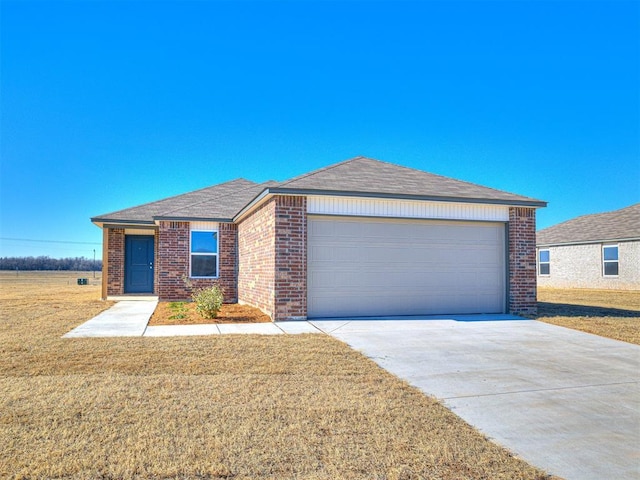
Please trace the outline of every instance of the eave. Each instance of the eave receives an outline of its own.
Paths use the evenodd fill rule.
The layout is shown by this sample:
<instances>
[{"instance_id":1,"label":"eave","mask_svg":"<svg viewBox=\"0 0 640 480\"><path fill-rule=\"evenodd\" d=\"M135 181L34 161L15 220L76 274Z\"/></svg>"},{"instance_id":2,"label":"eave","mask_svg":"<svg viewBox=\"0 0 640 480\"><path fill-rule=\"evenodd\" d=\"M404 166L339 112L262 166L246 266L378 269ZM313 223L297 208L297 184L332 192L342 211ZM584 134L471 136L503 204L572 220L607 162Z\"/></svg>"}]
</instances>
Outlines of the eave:
<instances>
[{"instance_id":1,"label":"eave","mask_svg":"<svg viewBox=\"0 0 640 480\"><path fill-rule=\"evenodd\" d=\"M466 203L492 205L500 205L514 207L528 207L539 208L546 207L547 202L535 200L511 200L459 197L424 195L395 194L376 192L362 192L330 190L310 189L296 189L277 187L267 188L242 209L233 219L234 223L240 221L249 213L274 195L303 196L333 196L367 198L407 200L420 201L429 201L454 203Z\"/></svg>"},{"instance_id":2,"label":"eave","mask_svg":"<svg viewBox=\"0 0 640 480\"><path fill-rule=\"evenodd\" d=\"M552 242L536 243L536 247L539 248L555 247L564 246L571 246L590 245L595 244L614 243L625 242L640 241L640 237L625 237L623 238L612 238L589 240L566 242Z\"/></svg>"}]
</instances>

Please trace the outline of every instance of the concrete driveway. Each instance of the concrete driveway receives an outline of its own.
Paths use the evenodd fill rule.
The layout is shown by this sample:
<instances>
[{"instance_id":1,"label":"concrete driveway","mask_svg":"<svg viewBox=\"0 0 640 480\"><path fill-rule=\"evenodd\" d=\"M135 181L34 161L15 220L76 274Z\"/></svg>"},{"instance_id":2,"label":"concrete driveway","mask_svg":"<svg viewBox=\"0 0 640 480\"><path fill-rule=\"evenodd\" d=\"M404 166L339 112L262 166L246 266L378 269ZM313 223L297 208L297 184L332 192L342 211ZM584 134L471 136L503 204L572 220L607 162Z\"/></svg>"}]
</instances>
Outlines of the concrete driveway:
<instances>
[{"instance_id":1,"label":"concrete driveway","mask_svg":"<svg viewBox=\"0 0 640 480\"><path fill-rule=\"evenodd\" d=\"M446 319L340 320L313 320L316 327L362 352L387 370L440 400L454 412L488 436L530 463L569 480L604 479L640 479L640 346L612 340L531 320L499 315L450 317Z\"/></svg>"}]
</instances>

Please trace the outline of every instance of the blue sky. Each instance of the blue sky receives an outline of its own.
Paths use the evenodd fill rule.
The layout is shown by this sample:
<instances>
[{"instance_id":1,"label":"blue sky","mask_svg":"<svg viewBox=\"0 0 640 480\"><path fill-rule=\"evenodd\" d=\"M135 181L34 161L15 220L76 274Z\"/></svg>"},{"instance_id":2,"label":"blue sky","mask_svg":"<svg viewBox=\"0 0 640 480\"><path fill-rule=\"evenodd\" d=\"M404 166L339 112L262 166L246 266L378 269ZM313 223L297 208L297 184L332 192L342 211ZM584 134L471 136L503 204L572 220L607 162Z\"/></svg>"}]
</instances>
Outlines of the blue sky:
<instances>
[{"instance_id":1,"label":"blue sky","mask_svg":"<svg viewBox=\"0 0 640 480\"><path fill-rule=\"evenodd\" d=\"M89 222L90 217L240 177L258 181L284 179L359 155L363 155L548 201L549 207L537 211L539 229L580 215L618 209L640 201L640 2L631 1L347 1L63 1L1 1L1 35L0 256L26 255L73 256L100 257L101 231Z\"/></svg>"}]
</instances>

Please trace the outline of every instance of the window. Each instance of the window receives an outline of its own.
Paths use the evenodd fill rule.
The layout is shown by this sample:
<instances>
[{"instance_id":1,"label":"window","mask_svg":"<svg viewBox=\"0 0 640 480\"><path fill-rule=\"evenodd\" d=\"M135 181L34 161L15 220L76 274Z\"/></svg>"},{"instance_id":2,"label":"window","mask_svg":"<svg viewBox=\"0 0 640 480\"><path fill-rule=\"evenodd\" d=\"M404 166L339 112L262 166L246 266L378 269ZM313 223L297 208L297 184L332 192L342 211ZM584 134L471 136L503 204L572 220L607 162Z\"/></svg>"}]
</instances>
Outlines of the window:
<instances>
[{"instance_id":1,"label":"window","mask_svg":"<svg viewBox=\"0 0 640 480\"><path fill-rule=\"evenodd\" d=\"M603 260L603 272L604 276L617 276L619 268L618 257L618 245L603 245L603 252L602 256Z\"/></svg>"},{"instance_id":2,"label":"window","mask_svg":"<svg viewBox=\"0 0 640 480\"><path fill-rule=\"evenodd\" d=\"M191 277L218 277L218 231L191 231L190 245L191 259Z\"/></svg>"},{"instance_id":3,"label":"window","mask_svg":"<svg viewBox=\"0 0 640 480\"><path fill-rule=\"evenodd\" d=\"M550 275L550 250L539 250L539 275Z\"/></svg>"}]
</instances>

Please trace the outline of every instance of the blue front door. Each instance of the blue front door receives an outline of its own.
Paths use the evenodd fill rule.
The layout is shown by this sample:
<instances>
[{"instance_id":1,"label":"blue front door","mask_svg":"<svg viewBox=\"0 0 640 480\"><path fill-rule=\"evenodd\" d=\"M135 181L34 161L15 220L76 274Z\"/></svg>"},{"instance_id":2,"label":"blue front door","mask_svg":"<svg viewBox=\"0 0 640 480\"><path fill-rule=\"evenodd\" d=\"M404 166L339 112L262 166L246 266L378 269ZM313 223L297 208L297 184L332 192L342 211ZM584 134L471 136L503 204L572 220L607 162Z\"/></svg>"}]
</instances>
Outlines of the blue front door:
<instances>
[{"instance_id":1,"label":"blue front door","mask_svg":"<svg viewBox=\"0 0 640 480\"><path fill-rule=\"evenodd\" d=\"M125 293L153 293L154 273L154 236L140 235L126 235L125 240Z\"/></svg>"}]
</instances>

